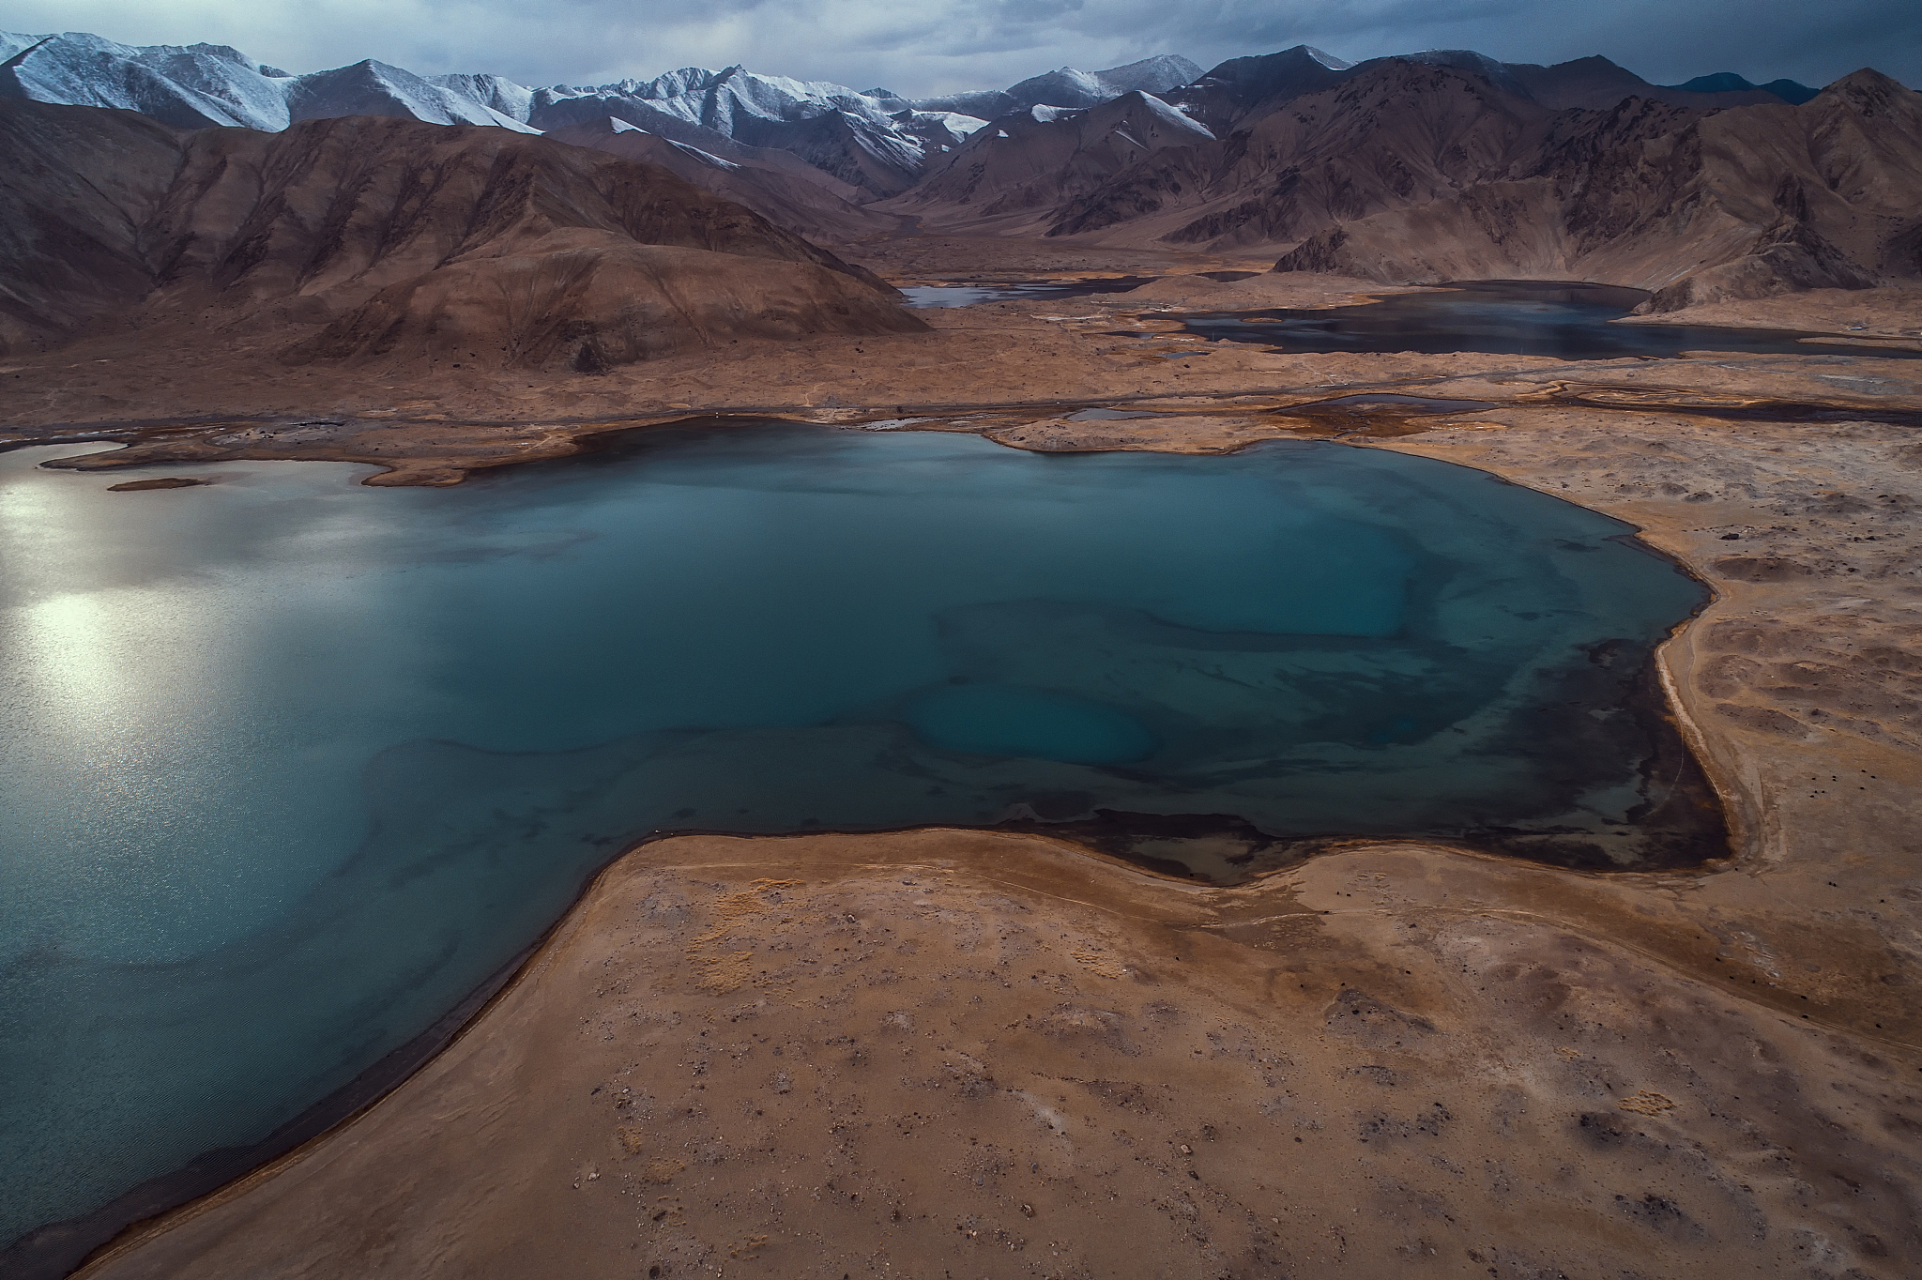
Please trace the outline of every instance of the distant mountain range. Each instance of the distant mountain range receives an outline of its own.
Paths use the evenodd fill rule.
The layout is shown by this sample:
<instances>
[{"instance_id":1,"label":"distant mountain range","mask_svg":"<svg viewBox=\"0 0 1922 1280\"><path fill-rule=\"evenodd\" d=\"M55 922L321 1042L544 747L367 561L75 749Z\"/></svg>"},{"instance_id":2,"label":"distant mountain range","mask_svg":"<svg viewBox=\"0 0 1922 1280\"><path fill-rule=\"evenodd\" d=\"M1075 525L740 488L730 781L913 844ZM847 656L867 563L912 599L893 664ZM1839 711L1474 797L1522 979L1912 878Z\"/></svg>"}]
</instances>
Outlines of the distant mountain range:
<instances>
[{"instance_id":1,"label":"distant mountain range","mask_svg":"<svg viewBox=\"0 0 1922 1280\"><path fill-rule=\"evenodd\" d=\"M296 77L220 46L130 48L87 35L0 38L0 351L38 349L111 324L324 326L298 358L385 358L384 352L595 369L728 334L775 336L917 327L882 283L814 246L924 232L1269 253L1277 268L1409 284L1473 278L1589 279L1653 290L1652 308L1922 276L1922 95L1867 69L1817 91L1781 80L1761 87L1727 74L1659 87L1598 56L1543 67L1448 50L1350 63L1304 46L1200 69L1173 55L1091 73L1065 69L992 91L920 99L728 70L682 70L647 81L531 89L489 75L420 76L372 61ZM508 314L486 298L547 298Z\"/></svg>"},{"instance_id":2,"label":"distant mountain range","mask_svg":"<svg viewBox=\"0 0 1922 1280\"><path fill-rule=\"evenodd\" d=\"M926 231L1063 238L1130 246L1285 247L1276 269L1339 274L1395 283L1497 278L1588 279L1655 290L1651 310L1819 287L1853 288L1922 275L1922 96L1869 69L1845 77L1797 107L1777 99L1709 112L1636 94L1603 108L1552 109L1500 86L1475 68L1417 60L1383 60L1329 82L1297 65L1298 75L1189 86L1186 131L1145 132L1139 94L1064 118L1009 118L978 132L915 189L869 208L914 215Z\"/></svg>"},{"instance_id":3,"label":"distant mountain range","mask_svg":"<svg viewBox=\"0 0 1922 1280\"><path fill-rule=\"evenodd\" d=\"M377 114L441 124L491 125L519 131L544 131L615 120L713 152L719 140L791 151L833 177L876 196L910 187L932 160L986 122L979 113L999 114L1039 104L1085 107L1133 90L1163 92L1196 78L1202 69L1183 58L1164 56L1089 74L1066 68L1004 89L916 102L884 89L859 91L840 85L753 74L738 66L716 71L690 67L645 81L630 79L607 85L530 88L484 73L423 76L373 60L298 76L261 63L226 45L127 47L84 32L40 37L0 32L0 97L134 110L180 128L235 126L277 132L300 120Z\"/></svg>"},{"instance_id":4,"label":"distant mountain range","mask_svg":"<svg viewBox=\"0 0 1922 1280\"><path fill-rule=\"evenodd\" d=\"M788 151L871 199L905 192L989 120L1042 107L1087 109L1134 92L1160 96L1216 130L1225 123L1219 105L1224 96L1242 106L1328 87L1388 59L1354 65L1305 47L1265 57L1235 59L1207 72L1186 58L1168 54L1093 73L1064 68L1004 88L914 99L883 88L864 90L752 73L738 66L716 71L693 68L605 85L531 88L487 74L420 75L373 60L297 76L257 61L226 45L127 47L84 32L42 36L0 33L0 97L134 110L180 128L231 126L276 132L305 119L374 115L542 132L614 120L725 158L725 142ZM1478 54L1457 51L1408 55L1407 59L1467 69L1509 92L1552 108L1610 106L1629 95L1700 109L1809 99L1816 91L1783 79L1758 87L1728 72L1676 86L1654 86L1601 57L1550 67L1502 64Z\"/></svg>"}]
</instances>

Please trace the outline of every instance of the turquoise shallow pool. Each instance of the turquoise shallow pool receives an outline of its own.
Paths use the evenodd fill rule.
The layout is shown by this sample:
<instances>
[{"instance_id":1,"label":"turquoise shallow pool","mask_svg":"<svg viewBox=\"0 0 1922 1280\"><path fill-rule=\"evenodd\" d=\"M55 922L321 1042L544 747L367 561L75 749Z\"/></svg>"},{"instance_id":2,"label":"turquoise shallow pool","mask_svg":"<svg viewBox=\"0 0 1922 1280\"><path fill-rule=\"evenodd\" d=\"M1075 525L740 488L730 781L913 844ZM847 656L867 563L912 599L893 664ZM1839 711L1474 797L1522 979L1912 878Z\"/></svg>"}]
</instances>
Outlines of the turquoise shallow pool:
<instances>
[{"instance_id":1,"label":"turquoise shallow pool","mask_svg":"<svg viewBox=\"0 0 1922 1280\"><path fill-rule=\"evenodd\" d=\"M105 477L36 468L71 447L0 454L0 1079L0 1238L84 1214L212 1149L253 1144L437 1019L553 922L596 866L655 829L773 832L1143 815L1231 814L1267 834L1540 839L1542 855L1608 866L1676 856L1645 836L1659 745L1629 703L1650 646L1703 599L1699 585L1628 540L1619 522L1449 464L1328 444L1271 444L1228 458L1029 454L953 434L889 434L761 424L655 431L591 459L521 469L447 491L357 488L358 467L301 463L229 465L205 488L113 495Z\"/></svg>"}]
</instances>

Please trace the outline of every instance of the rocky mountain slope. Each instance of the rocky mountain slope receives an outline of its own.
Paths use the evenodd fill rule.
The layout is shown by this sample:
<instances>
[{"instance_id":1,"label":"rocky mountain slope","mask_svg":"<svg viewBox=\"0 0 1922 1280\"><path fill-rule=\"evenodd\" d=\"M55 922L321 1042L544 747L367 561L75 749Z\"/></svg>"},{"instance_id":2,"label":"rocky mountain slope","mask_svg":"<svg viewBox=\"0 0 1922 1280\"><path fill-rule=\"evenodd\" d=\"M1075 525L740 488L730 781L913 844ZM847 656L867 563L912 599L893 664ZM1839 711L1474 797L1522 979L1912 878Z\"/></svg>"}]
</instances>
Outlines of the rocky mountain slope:
<instances>
[{"instance_id":1,"label":"rocky mountain slope","mask_svg":"<svg viewBox=\"0 0 1922 1280\"><path fill-rule=\"evenodd\" d=\"M88 35L0 36L0 99L123 107L183 130L218 124L273 131L320 119L367 115L556 133L570 142L662 167L789 230L842 243L918 228L978 236L1068 236L1104 246L1274 250L1283 269L1329 271L1406 284L1453 278L1583 276L1660 291L1656 308L1914 276L1921 236L1916 94L1866 71L1819 94L1787 80L1760 86L1729 72L1660 87L1599 56L1546 66L1500 62L1469 50L1442 50L1350 63L1307 46L1225 62L1206 72L1170 54L1091 74L1065 68L1001 89L929 99L727 69L688 68L643 81L531 89L484 74L422 77L374 62L294 77L222 46L122 46ZM10 305L32 311L32 283Z\"/></svg>"},{"instance_id":2,"label":"rocky mountain slope","mask_svg":"<svg viewBox=\"0 0 1922 1280\"><path fill-rule=\"evenodd\" d=\"M1281 270L1346 271L1366 278L1408 280L1516 276L1599 279L1657 290L1651 311L1819 287L1856 288L1922 274L1922 95L1866 69L1835 83L1802 106L1755 105L1697 117L1633 99L1608 112L1556 116L1542 141L1501 170L1427 199L1386 193L1373 211L1326 225L1280 260Z\"/></svg>"},{"instance_id":3,"label":"rocky mountain slope","mask_svg":"<svg viewBox=\"0 0 1922 1280\"><path fill-rule=\"evenodd\" d=\"M306 119L365 114L540 131L614 120L723 156L722 141L788 151L873 199L901 193L936 169L984 122L1037 107L1090 108L1135 92L1161 96L1219 134L1300 94L1326 89L1376 64L1351 64L1306 47L1224 63L1208 72L1178 55L1161 55L1091 73L1065 67L998 89L913 99L881 87L867 90L750 72L737 65L717 71L695 68L594 86L526 87L491 74L422 75L375 61L293 76L222 45L128 47L83 32L43 36L0 33L0 97L136 110L183 129L225 124L274 131ZM1728 72L1676 87L1653 86L1602 58L1551 67L1506 66L1478 54L1444 50L1403 58L1470 70L1552 108L1610 106L1632 93L1678 105L1705 107L1770 101L1802 89L1785 80L1759 88Z\"/></svg>"},{"instance_id":4,"label":"rocky mountain slope","mask_svg":"<svg viewBox=\"0 0 1922 1280\"><path fill-rule=\"evenodd\" d=\"M1156 97L1137 91L1081 112L1037 105L978 132L939 169L908 193L879 207L892 211L974 223L999 218L1011 230L1028 230L1037 218L1052 221L1061 202L1099 188L1115 173L1168 148L1188 148L1217 142L1211 131Z\"/></svg>"},{"instance_id":5,"label":"rocky mountain slope","mask_svg":"<svg viewBox=\"0 0 1922 1280\"><path fill-rule=\"evenodd\" d=\"M552 139L656 165L709 192L752 210L776 224L819 242L840 243L899 232L905 220L863 204L869 193L838 179L784 150L725 142L714 152L652 133L612 116L548 131Z\"/></svg>"},{"instance_id":6,"label":"rocky mountain slope","mask_svg":"<svg viewBox=\"0 0 1922 1280\"><path fill-rule=\"evenodd\" d=\"M1024 80L1004 90L977 91L917 101L916 106L924 110L949 110L982 119L991 119L1041 106L1076 108L1092 107L1131 92L1162 94L1200 78L1204 72L1200 66L1180 55L1161 55L1089 74L1065 67Z\"/></svg>"},{"instance_id":7,"label":"rocky mountain slope","mask_svg":"<svg viewBox=\"0 0 1922 1280\"><path fill-rule=\"evenodd\" d=\"M0 33L0 98L134 110L183 129L230 125L275 132L303 119L360 114L395 116L442 124L479 124L533 132L514 108L517 88L492 77L424 77L372 60L299 77L256 61L230 47L212 45L131 47L80 32L45 37Z\"/></svg>"},{"instance_id":8,"label":"rocky mountain slope","mask_svg":"<svg viewBox=\"0 0 1922 1280\"><path fill-rule=\"evenodd\" d=\"M1758 86L1736 73L1723 72L1695 77L1679 85L1666 87L1691 92L1722 92L1760 89L1798 106L1814 97L1819 90L1783 77Z\"/></svg>"},{"instance_id":9,"label":"rocky mountain slope","mask_svg":"<svg viewBox=\"0 0 1922 1280\"><path fill-rule=\"evenodd\" d=\"M1506 64L1470 50L1434 50L1351 63L1305 45L1271 54L1228 60L1187 84L1163 94L1167 100L1223 136L1275 112L1297 98L1331 89L1353 80L1370 78L1397 66L1411 65L1453 69L1504 95L1554 112L1572 108L1607 109L1631 97L1677 106L1707 110L1788 100L1804 88L1784 79L1764 89L1730 74L1702 78L1683 86L1656 86L1604 57L1595 56L1552 65ZM1801 101L1814 94L1804 90Z\"/></svg>"},{"instance_id":10,"label":"rocky mountain slope","mask_svg":"<svg viewBox=\"0 0 1922 1280\"><path fill-rule=\"evenodd\" d=\"M1099 185L1062 202L1047 232L1056 235L1097 232L1129 224L1135 233L1187 244L1293 244L1318 231L1382 209L1430 201L1509 170L1549 142L1558 114L1525 96L1505 90L1494 77L1433 63L1397 59L1377 61L1311 93L1292 91L1319 78L1298 63L1284 77L1262 77L1246 95L1257 104L1227 120L1222 141L1143 156ZM1636 100L1631 111L1669 122L1685 119L1687 111Z\"/></svg>"},{"instance_id":11,"label":"rocky mountain slope","mask_svg":"<svg viewBox=\"0 0 1922 1280\"><path fill-rule=\"evenodd\" d=\"M1690 94L1629 94L1602 107L1554 105L1610 100L1627 74L1597 58L1546 69L1495 64L1470 54L1384 59L1354 67L1303 48L1224 67L1173 95L1188 111L1162 106L1163 118L1195 123L1140 146L1115 114L1121 100L1080 113L1040 112L978 132L935 175L882 208L914 213L924 226L970 232L1067 236L1113 246L1188 245L1217 251L1276 245L1281 267L1404 283L1483 278L1585 278L1659 291L1653 309L1817 287L1858 287L1922 273L1922 96L1870 70L1847 77L1799 107L1752 89L1716 95L1739 104L1704 111Z\"/></svg>"},{"instance_id":12,"label":"rocky mountain slope","mask_svg":"<svg viewBox=\"0 0 1922 1280\"><path fill-rule=\"evenodd\" d=\"M0 33L0 98L135 110L177 127L238 126L275 132L301 120L352 115L383 115L446 124L475 124L538 132L615 120L720 155L725 141L788 151L871 198L903 191L991 115L1038 105L1085 107L1137 90L1162 91L1194 79L1201 68L1178 56L1164 55L1090 74L1065 68L1001 89L917 102L881 88L861 92L841 85L754 74L737 65L717 71L689 67L647 80L629 79L605 85L529 88L493 75L458 74L423 76L373 60L305 75L291 75L222 45L128 47L83 32L44 36Z\"/></svg>"},{"instance_id":13,"label":"rocky mountain slope","mask_svg":"<svg viewBox=\"0 0 1922 1280\"><path fill-rule=\"evenodd\" d=\"M453 129L373 116L304 121L279 134L237 129L176 130L133 113L0 101L0 143L14 162L0 174L0 351L40 348L86 329L126 325L214 336L222 325L283 326L306 337L287 357L296 361L385 356L594 370L694 345L745 338L912 331L921 326L877 280L796 236L655 166L502 129Z\"/></svg>"},{"instance_id":14,"label":"rocky mountain slope","mask_svg":"<svg viewBox=\"0 0 1922 1280\"><path fill-rule=\"evenodd\" d=\"M645 82L629 80L597 87L553 87L534 91L525 118L534 127L547 130L611 118L712 152L718 140L789 151L828 174L873 196L894 194L914 184L933 157L956 146L983 121L948 111L924 111L884 91L858 92L841 86L757 75L737 66L716 72L691 67Z\"/></svg>"}]
</instances>

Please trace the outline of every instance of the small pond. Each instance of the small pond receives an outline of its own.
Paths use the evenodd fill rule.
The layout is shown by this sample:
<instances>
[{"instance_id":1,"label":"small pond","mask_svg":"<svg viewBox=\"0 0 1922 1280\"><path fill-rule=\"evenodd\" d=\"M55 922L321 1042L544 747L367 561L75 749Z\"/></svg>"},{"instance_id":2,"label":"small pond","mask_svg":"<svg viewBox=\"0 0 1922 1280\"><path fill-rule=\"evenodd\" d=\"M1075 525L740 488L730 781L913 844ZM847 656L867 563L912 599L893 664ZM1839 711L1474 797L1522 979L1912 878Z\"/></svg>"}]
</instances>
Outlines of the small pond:
<instances>
[{"instance_id":1,"label":"small pond","mask_svg":"<svg viewBox=\"0 0 1922 1280\"><path fill-rule=\"evenodd\" d=\"M910 309L961 307L983 302L1031 299L1065 298L1127 292L1139 287L1153 278L1146 276L1098 277L1070 280L1005 282L975 281L901 287Z\"/></svg>"},{"instance_id":2,"label":"small pond","mask_svg":"<svg viewBox=\"0 0 1922 1280\"><path fill-rule=\"evenodd\" d=\"M0 1238L83 1215L213 1149L250 1147L434 1023L557 920L592 872L638 837L678 829L761 833L1015 823L1154 830L1159 864L1180 871L1182 824L1231 822L1274 850L1194 865L1229 879L1320 835L1428 836L1599 869L1687 864L1725 851L1722 829L1647 680L1651 647L1704 600L1702 587L1602 515L1442 462L1323 443L1276 442L1227 457L1028 454L965 435L713 423L627 434L587 458L523 467L449 490L357 488L364 467L271 462L185 469L214 483L165 491L109 493L118 476L38 469L36 463L97 444L0 453L0 1079Z\"/></svg>"}]
</instances>

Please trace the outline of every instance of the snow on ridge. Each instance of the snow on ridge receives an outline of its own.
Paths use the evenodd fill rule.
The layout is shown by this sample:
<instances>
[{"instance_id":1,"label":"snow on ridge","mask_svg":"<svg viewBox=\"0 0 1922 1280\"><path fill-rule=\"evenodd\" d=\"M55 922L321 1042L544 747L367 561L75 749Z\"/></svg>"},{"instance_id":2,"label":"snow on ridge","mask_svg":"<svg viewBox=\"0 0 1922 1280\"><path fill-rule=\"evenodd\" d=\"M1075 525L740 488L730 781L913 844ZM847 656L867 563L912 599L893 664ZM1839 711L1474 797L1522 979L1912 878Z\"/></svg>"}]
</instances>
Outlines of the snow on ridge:
<instances>
[{"instance_id":1,"label":"snow on ridge","mask_svg":"<svg viewBox=\"0 0 1922 1280\"><path fill-rule=\"evenodd\" d=\"M196 62L192 50L174 46L156 46L144 51L85 33L68 33L46 37L16 52L0 70L0 94L46 102L135 110L179 127L254 125L264 107L269 120L276 118L275 103L249 91L240 81L246 75L260 80L258 73L211 58ZM164 62L182 58L207 74L190 77L216 90L214 95L193 84L180 84L141 60L146 53Z\"/></svg>"},{"instance_id":2,"label":"snow on ridge","mask_svg":"<svg viewBox=\"0 0 1922 1280\"><path fill-rule=\"evenodd\" d=\"M668 144L678 151L714 168L726 171L740 171L743 166L687 144L670 140Z\"/></svg>"},{"instance_id":3,"label":"snow on ridge","mask_svg":"<svg viewBox=\"0 0 1922 1280\"><path fill-rule=\"evenodd\" d=\"M718 71L689 66L648 80L628 79L598 86L557 86L534 91L527 121L539 127L556 127L583 119L583 114L623 116L697 150L712 151L703 139L727 140L786 150L844 180L866 171L878 194L889 194L912 182L924 169L930 156L951 150L986 123L985 119L951 111L923 111L888 91L866 93L838 84L754 73L737 64Z\"/></svg>"},{"instance_id":4,"label":"snow on ridge","mask_svg":"<svg viewBox=\"0 0 1922 1280\"><path fill-rule=\"evenodd\" d=\"M140 111L181 127L240 126L277 132L302 119L373 113L447 124L474 124L534 132L578 120L594 100L632 102L635 108L609 111L674 132L665 116L700 131L685 137L697 149L704 133L731 139L745 127L744 142L784 145L783 128L839 115L855 145L889 164L917 172L930 152L957 144L986 125L987 118L942 106L926 109L887 90L860 91L836 83L754 73L737 64L717 70L688 66L644 80L632 78L598 86L558 85L535 89L489 74L421 75L372 60L297 76L265 65L226 45L128 47L85 32L46 36L6 32L0 42L0 95ZM1094 74L1065 67L1023 83L1032 85L1044 111L1082 108L1184 75L1193 65L1174 55L1157 56ZM803 139L791 145L804 157L810 144ZM1007 99L999 90L968 97ZM581 99L571 111L554 108Z\"/></svg>"},{"instance_id":5,"label":"snow on ridge","mask_svg":"<svg viewBox=\"0 0 1922 1280\"><path fill-rule=\"evenodd\" d=\"M1157 54L1136 61L1097 72L1098 76L1115 81L1130 74L1178 74L1186 77L1185 82L1190 82L1202 73L1203 68L1184 56L1177 54Z\"/></svg>"},{"instance_id":6,"label":"snow on ridge","mask_svg":"<svg viewBox=\"0 0 1922 1280\"><path fill-rule=\"evenodd\" d=\"M6 32L0 32L0 61L9 60L22 51L51 37L45 36Z\"/></svg>"},{"instance_id":7,"label":"snow on ridge","mask_svg":"<svg viewBox=\"0 0 1922 1280\"><path fill-rule=\"evenodd\" d=\"M534 90L495 75L457 73L422 77L426 82L477 102L521 123L527 123L534 98Z\"/></svg>"},{"instance_id":8,"label":"snow on ridge","mask_svg":"<svg viewBox=\"0 0 1922 1280\"><path fill-rule=\"evenodd\" d=\"M1203 68L1181 55L1159 54L1132 63L1095 72L1093 76L1114 96L1137 90L1157 95L1193 82L1204 74Z\"/></svg>"},{"instance_id":9,"label":"snow on ridge","mask_svg":"<svg viewBox=\"0 0 1922 1280\"><path fill-rule=\"evenodd\" d=\"M352 65L293 78L287 85L287 104L293 120L368 114L394 116L445 125L465 124L504 128L518 132L539 132L528 125L452 89L431 82L404 69L370 59Z\"/></svg>"},{"instance_id":10,"label":"snow on ridge","mask_svg":"<svg viewBox=\"0 0 1922 1280\"><path fill-rule=\"evenodd\" d=\"M927 112L917 111L913 113L917 120L925 120L942 125L959 138L965 138L987 125L988 121L981 118L955 112L937 111Z\"/></svg>"},{"instance_id":11,"label":"snow on ridge","mask_svg":"<svg viewBox=\"0 0 1922 1280\"><path fill-rule=\"evenodd\" d=\"M229 46L198 44L190 46L149 46L132 50L132 60L179 86L198 92L223 105L238 125L273 130L285 128L289 122L285 82L265 76L261 65Z\"/></svg>"},{"instance_id":12,"label":"snow on ridge","mask_svg":"<svg viewBox=\"0 0 1922 1280\"><path fill-rule=\"evenodd\" d=\"M950 152L989 125L988 116L1026 110L1035 122L1048 122L1133 93L1151 93L1190 79L1194 65L1174 55L1159 55L1099 73L1060 67L1005 91L959 95L981 107L977 115L932 98L921 104L884 89L860 91L835 83L755 73L738 64L715 70L695 66L596 86L529 87L489 74L419 74L374 60L298 75L269 67L226 45L128 47L85 32L44 36L0 34L0 96L140 111L182 129L232 125L274 132L306 119L373 114L447 125L478 125L530 133L605 118L654 134L723 166L728 142L782 149L838 177L885 196L914 183L935 155ZM1156 113L1189 132L1200 129L1154 98Z\"/></svg>"},{"instance_id":13,"label":"snow on ridge","mask_svg":"<svg viewBox=\"0 0 1922 1280\"><path fill-rule=\"evenodd\" d=\"M281 131L298 120L358 114L381 114L445 124L472 124L537 133L514 115L520 87L494 77L444 77L439 84L400 68L371 61L295 77L255 61L227 45L129 47L86 33L66 33L36 40L8 35L0 47L13 49L0 72L0 94L47 102L135 110L179 127L239 126L267 131Z\"/></svg>"},{"instance_id":14,"label":"snow on ridge","mask_svg":"<svg viewBox=\"0 0 1922 1280\"><path fill-rule=\"evenodd\" d=\"M1216 136L1212 131L1177 108L1154 95L1145 92L1140 95L1148 108L1161 122L1178 129L1193 133L1209 140L1215 140Z\"/></svg>"},{"instance_id":15,"label":"snow on ridge","mask_svg":"<svg viewBox=\"0 0 1922 1280\"><path fill-rule=\"evenodd\" d=\"M737 64L718 71L695 67L682 68L645 81L632 78L596 86L554 86L534 92L536 98L548 102L587 97L614 97L641 100L698 125L715 115L731 121L744 107L748 115L767 120L797 120L838 110L876 119L890 114L881 108L883 100L842 85L751 72Z\"/></svg>"}]
</instances>

